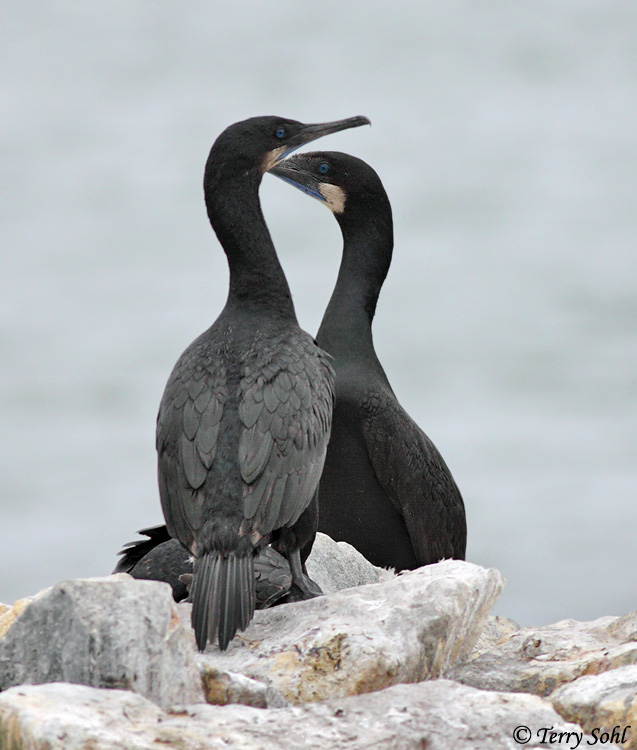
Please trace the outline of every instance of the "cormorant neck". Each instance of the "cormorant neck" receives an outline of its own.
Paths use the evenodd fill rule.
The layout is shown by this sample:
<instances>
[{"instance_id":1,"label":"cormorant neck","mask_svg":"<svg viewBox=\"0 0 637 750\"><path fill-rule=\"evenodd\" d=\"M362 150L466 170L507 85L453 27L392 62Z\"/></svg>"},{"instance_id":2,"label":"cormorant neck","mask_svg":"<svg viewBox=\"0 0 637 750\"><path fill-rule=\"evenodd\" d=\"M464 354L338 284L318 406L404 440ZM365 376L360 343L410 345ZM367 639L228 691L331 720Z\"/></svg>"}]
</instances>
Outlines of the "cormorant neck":
<instances>
[{"instance_id":1,"label":"cormorant neck","mask_svg":"<svg viewBox=\"0 0 637 750\"><path fill-rule=\"evenodd\" d=\"M258 192L262 175L256 171L248 171L229 177L218 183L205 181L205 194L208 216L228 260L230 275L229 293L226 308L238 307L244 310L253 310L259 314L268 314L297 321L290 290L262 213Z\"/></svg>"},{"instance_id":2,"label":"cormorant neck","mask_svg":"<svg viewBox=\"0 0 637 750\"><path fill-rule=\"evenodd\" d=\"M317 335L317 342L334 356L360 356L376 360L371 327L380 291L390 265L393 246L393 236L391 212L362 212L358 217L353 209L337 216L344 239L342 259L336 284Z\"/></svg>"}]
</instances>

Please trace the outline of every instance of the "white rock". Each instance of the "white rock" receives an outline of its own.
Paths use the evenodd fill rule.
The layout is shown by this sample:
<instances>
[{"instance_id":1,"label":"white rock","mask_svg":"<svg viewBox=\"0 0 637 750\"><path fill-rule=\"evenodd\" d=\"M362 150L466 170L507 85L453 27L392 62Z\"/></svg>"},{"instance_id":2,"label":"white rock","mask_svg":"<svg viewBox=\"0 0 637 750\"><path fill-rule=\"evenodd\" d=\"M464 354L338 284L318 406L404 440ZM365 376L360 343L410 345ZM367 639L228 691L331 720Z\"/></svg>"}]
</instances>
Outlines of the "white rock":
<instances>
[{"instance_id":1,"label":"white rock","mask_svg":"<svg viewBox=\"0 0 637 750\"><path fill-rule=\"evenodd\" d=\"M482 632L475 647L470 655L470 659L474 659L481 654L507 641L516 632L520 630L520 625L508 618L499 616L488 617Z\"/></svg>"},{"instance_id":2,"label":"white rock","mask_svg":"<svg viewBox=\"0 0 637 750\"><path fill-rule=\"evenodd\" d=\"M596 675L584 676L552 693L549 698L557 712L567 720L576 722L599 739L602 745L604 731L612 738L614 732L619 741L615 740L603 744L618 744L626 748L637 748L637 666L625 666Z\"/></svg>"},{"instance_id":3,"label":"white rock","mask_svg":"<svg viewBox=\"0 0 637 750\"><path fill-rule=\"evenodd\" d=\"M577 726L564 722L546 701L531 695L490 693L442 680L412 685L401 685L371 694L294 707L264 710L242 706L190 706L179 712L166 713L139 696L123 691L108 691L74 685L56 684L17 687L0 694L0 747L15 750L87 750L157 750L162 747L186 750L306 750L313 748L336 750L516 750L523 746L513 740L513 731L522 724L528 726L532 736L525 748L574 748L573 733L582 731ZM549 727L556 733L564 732L561 742L543 743L538 732ZM586 747L587 736L582 736L580 747Z\"/></svg>"},{"instance_id":4,"label":"white rock","mask_svg":"<svg viewBox=\"0 0 637 750\"><path fill-rule=\"evenodd\" d=\"M204 702L201 679L194 657L194 640L191 632L182 625L168 584L149 581L138 581L125 574L64 582L47 590L28 603L0 639L0 690L15 685L63 681L98 687L131 689L165 707L178 703Z\"/></svg>"},{"instance_id":5,"label":"white rock","mask_svg":"<svg viewBox=\"0 0 637 750\"><path fill-rule=\"evenodd\" d=\"M250 678L238 673L215 669L214 667L209 666L202 670L202 678L205 678L205 695L207 702L218 705L241 704L259 708L279 708L288 705L287 701L273 688L262 682Z\"/></svg>"},{"instance_id":6,"label":"white rock","mask_svg":"<svg viewBox=\"0 0 637 750\"><path fill-rule=\"evenodd\" d=\"M335 542L331 537L319 532L316 536L312 551L306 562L308 575L319 585L325 594L330 594L340 590L366 584L375 583L394 577L394 573L373 565L359 552L352 546L345 542Z\"/></svg>"},{"instance_id":7,"label":"white rock","mask_svg":"<svg viewBox=\"0 0 637 750\"><path fill-rule=\"evenodd\" d=\"M223 654L214 646L199 658L204 670L207 692L214 691L213 682L225 673L240 673L272 687L293 704L373 691L393 685L438 677L455 663L466 658L476 643L488 614L503 586L503 580L498 571L485 569L466 562L450 560L411 571L386 582L349 589L308 601L284 605L258 612L246 632L234 639Z\"/></svg>"},{"instance_id":8,"label":"white rock","mask_svg":"<svg viewBox=\"0 0 637 750\"><path fill-rule=\"evenodd\" d=\"M492 690L528 692L545 696L560 686L587 674L594 674L637 663L637 612L620 617L605 617L591 622L563 621L541 628L522 628L513 632L500 643L468 663L454 668L444 675L465 684Z\"/></svg>"}]
</instances>

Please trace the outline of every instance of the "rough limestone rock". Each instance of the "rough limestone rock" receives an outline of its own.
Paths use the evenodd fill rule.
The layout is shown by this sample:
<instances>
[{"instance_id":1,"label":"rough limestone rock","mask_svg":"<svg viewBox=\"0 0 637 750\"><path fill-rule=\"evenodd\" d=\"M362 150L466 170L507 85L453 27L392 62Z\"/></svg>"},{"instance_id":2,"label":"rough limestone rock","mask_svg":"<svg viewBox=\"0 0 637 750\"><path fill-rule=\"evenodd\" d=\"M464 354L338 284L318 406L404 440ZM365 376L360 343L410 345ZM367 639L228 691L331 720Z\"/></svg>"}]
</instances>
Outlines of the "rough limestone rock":
<instances>
[{"instance_id":1,"label":"rough limestone rock","mask_svg":"<svg viewBox=\"0 0 637 750\"><path fill-rule=\"evenodd\" d=\"M520 630L520 625L511 619L499 616L489 616L487 620L474 649L470 655L470 659L474 659L481 654L499 645L509 639L512 634Z\"/></svg>"},{"instance_id":2,"label":"rough limestone rock","mask_svg":"<svg viewBox=\"0 0 637 750\"><path fill-rule=\"evenodd\" d=\"M16 601L12 606L0 604L0 639L7 632L14 621L36 597L43 595L43 594L50 589L45 589L35 596L26 597Z\"/></svg>"},{"instance_id":3,"label":"rough limestone rock","mask_svg":"<svg viewBox=\"0 0 637 750\"><path fill-rule=\"evenodd\" d=\"M0 690L16 685L62 681L107 688L123 688L135 691L164 707L178 703L204 701L201 679L195 660L193 635L182 626L168 584L149 581L138 581L125 574L115 576L63 582L35 597L16 618L0 641Z\"/></svg>"},{"instance_id":4,"label":"rough limestone rock","mask_svg":"<svg viewBox=\"0 0 637 750\"><path fill-rule=\"evenodd\" d=\"M208 695L214 694L220 675L233 672L242 674L272 687L292 704L375 691L399 683L408 683L438 677L455 663L466 658L476 643L488 614L503 586L503 580L499 572L460 561L450 560L408 572L383 583L344 590L331 595L258 612L247 630L231 642L226 652L221 653L216 646L209 646L207 652L199 657ZM189 609L190 604L179 604L180 608Z\"/></svg>"},{"instance_id":5,"label":"rough limestone rock","mask_svg":"<svg viewBox=\"0 0 637 750\"><path fill-rule=\"evenodd\" d=\"M216 670L213 666L208 666L204 673L208 676L204 683L206 689L205 696L208 703L219 705L241 704L259 708L278 708L287 706L288 702L284 699L278 691L262 682L252 679L241 674L222 670Z\"/></svg>"},{"instance_id":6,"label":"rough limestone rock","mask_svg":"<svg viewBox=\"0 0 637 750\"><path fill-rule=\"evenodd\" d=\"M373 565L351 545L345 542L335 542L331 537L319 532L316 536L312 551L306 562L308 575L319 585L325 594L330 594L348 588L388 580L396 575L392 571L386 570Z\"/></svg>"},{"instance_id":7,"label":"rough limestone rock","mask_svg":"<svg viewBox=\"0 0 637 750\"><path fill-rule=\"evenodd\" d=\"M400 686L369 694L286 708L265 710L241 706L189 706L178 712L167 713L140 696L122 691L102 691L82 686L62 684L16 687L0 695L0 747L9 750L155 750L159 748L178 748L182 750L307 750L312 747L339 750L517 750L523 745L514 742L513 733L521 724L530 727L531 736L526 748L573 748L576 731L581 738L579 747L585 747L588 740L579 727L564 722L547 701L531 695L489 693L443 680ZM543 742L538 730L549 727L556 735L555 742Z\"/></svg>"},{"instance_id":8,"label":"rough limestone rock","mask_svg":"<svg viewBox=\"0 0 637 750\"><path fill-rule=\"evenodd\" d=\"M523 628L515 632L503 642L465 664L456 666L444 675L465 684L491 690L525 692L546 696L561 685L569 683L585 674L595 674L637 663L637 612L620 617L606 617L590 622L567 620L541 628Z\"/></svg>"},{"instance_id":9,"label":"rough limestone rock","mask_svg":"<svg viewBox=\"0 0 637 750\"><path fill-rule=\"evenodd\" d=\"M601 745L604 731L612 738L615 731L615 739L607 742L625 748L637 749L637 666L627 666L608 671L601 674L582 677L552 693L549 699L558 713L567 720L580 724L584 730L598 737Z\"/></svg>"}]
</instances>

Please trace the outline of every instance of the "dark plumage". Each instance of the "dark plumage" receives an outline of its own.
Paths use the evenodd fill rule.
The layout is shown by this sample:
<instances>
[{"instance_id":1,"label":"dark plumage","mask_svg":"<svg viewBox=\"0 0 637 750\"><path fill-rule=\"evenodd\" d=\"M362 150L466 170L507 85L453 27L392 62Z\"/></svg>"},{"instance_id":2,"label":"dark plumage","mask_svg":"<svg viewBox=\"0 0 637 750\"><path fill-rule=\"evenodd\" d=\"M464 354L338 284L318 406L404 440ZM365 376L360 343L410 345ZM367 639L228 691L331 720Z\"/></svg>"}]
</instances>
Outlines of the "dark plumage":
<instances>
[{"instance_id":1,"label":"dark plumage","mask_svg":"<svg viewBox=\"0 0 637 750\"><path fill-rule=\"evenodd\" d=\"M165 525L160 525L144 529L137 532L148 538L126 544L120 552L120 559L112 573L128 573L136 579L156 580L169 583L173 590L173 596L176 602L184 600L188 594L187 586L181 578L183 575L192 574L193 568L192 562L188 553L178 541L170 537Z\"/></svg>"},{"instance_id":2,"label":"dark plumage","mask_svg":"<svg viewBox=\"0 0 637 750\"><path fill-rule=\"evenodd\" d=\"M177 603L187 598L193 575L193 561L187 550L175 539L170 538L165 525L158 525L137 532L148 538L125 544L119 554L120 559L112 573L127 573L136 579L153 580L169 583L173 590L173 597ZM265 546L254 560L255 574L256 609L267 608L275 604L289 593L292 585L292 578L289 562L270 546Z\"/></svg>"},{"instance_id":3,"label":"dark plumage","mask_svg":"<svg viewBox=\"0 0 637 750\"><path fill-rule=\"evenodd\" d=\"M263 173L297 147L328 133L368 123L364 117L310 126L276 117L256 117L230 126L215 140L205 168L204 191L209 219L227 256L230 272L229 296L217 321L187 348L173 370L163 395L157 422L158 473L161 502L169 534L180 541L195 558L191 595L193 603L192 622L200 651L217 638L222 651L238 630L247 628L255 608L254 555L270 541L288 558L295 584L306 597L321 592L303 572L299 549L311 538L316 511L311 503L323 466L330 429L333 400L333 374L326 355L298 325L288 286L261 211L258 192Z\"/></svg>"},{"instance_id":4,"label":"dark plumage","mask_svg":"<svg viewBox=\"0 0 637 750\"><path fill-rule=\"evenodd\" d=\"M344 239L343 254L337 282L317 335L317 344L332 355L336 378L336 398L330 443L319 489L319 529L337 540L348 541L375 565L410 569L446 558L464 559L466 544L466 523L463 499L450 472L436 447L399 404L374 350L371 327L379 293L390 265L393 246L392 210L384 188L375 171L360 159L334 151L295 155L273 169L273 173L328 205L339 223Z\"/></svg>"}]
</instances>

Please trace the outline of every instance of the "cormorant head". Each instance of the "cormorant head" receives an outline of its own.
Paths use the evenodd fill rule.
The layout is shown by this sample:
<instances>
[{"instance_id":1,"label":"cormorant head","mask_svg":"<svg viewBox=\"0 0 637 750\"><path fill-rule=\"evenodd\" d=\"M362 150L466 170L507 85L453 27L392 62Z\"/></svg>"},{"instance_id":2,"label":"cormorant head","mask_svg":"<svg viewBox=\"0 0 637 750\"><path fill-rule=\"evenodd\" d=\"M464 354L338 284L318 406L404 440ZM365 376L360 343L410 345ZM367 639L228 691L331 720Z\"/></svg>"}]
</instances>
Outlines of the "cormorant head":
<instances>
[{"instance_id":1,"label":"cormorant head","mask_svg":"<svg viewBox=\"0 0 637 750\"><path fill-rule=\"evenodd\" d=\"M370 321L373 317L379 292L391 263L393 247L393 223L391 205L381 181L376 172L365 162L348 154L337 152L310 152L292 156L269 170L273 174L320 201L332 211L339 224L344 239L341 272L365 281L366 297L365 305Z\"/></svg>"},{"instance_id":2,"label":"cormorant head","mask_svg":"<svg viewBox=\"0 0 637 750\"><path fill-rule=\"evenodd\" d=\"M362 160L345 153L335 152L310 152L293 156L271 168L270 172L323 203L333 212L340 224L346 213L357 213L361 209L370 213L391 213L389 202L382 183L375 170Z\"/></svg>"},{"instance_id":3,"label":"cormorant head","mask_svg":"<svg viewBox=\"0 0 637 750\"><path fill-rule=\"evenodd\" d=\"M318 124L306 124L293 120L272 116L264 116L251 118L231 125L222 132L213 145L207 162L204 182L208 184L238 175L249 173L260 177L299 147L325 135L370 123L367 118L360 116L337 121Z\"/></svg>"}]
</instances>

